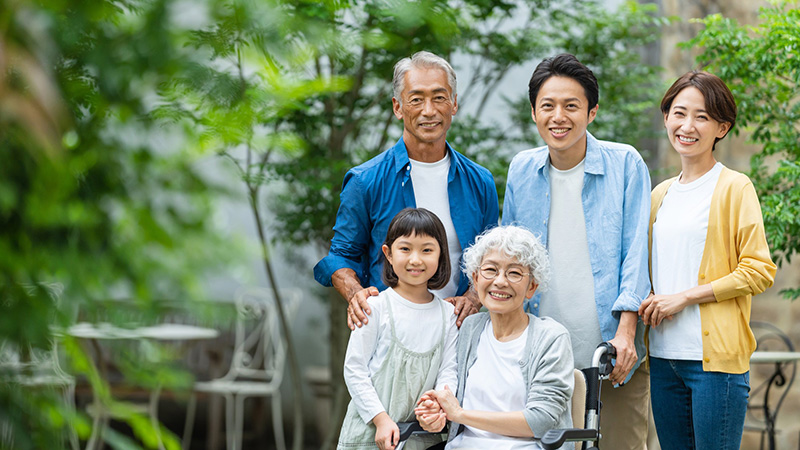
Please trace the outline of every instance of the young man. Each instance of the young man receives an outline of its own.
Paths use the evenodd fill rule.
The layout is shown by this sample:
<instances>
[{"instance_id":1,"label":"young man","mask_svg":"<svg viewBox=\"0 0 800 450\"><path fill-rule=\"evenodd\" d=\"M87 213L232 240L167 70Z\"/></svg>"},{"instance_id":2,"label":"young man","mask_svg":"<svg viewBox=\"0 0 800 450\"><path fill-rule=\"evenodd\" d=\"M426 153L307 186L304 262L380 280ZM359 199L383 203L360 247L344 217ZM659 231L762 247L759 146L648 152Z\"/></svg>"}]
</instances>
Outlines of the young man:
<instances>
[{"instance_id":1,"label":"young man","mask_svg":"<svg viewBox=\"0 0 800 450\"><path fill-rule=\"evenodd\" d=\"M589 367L594 349L600 342L609 341L617 348L617 362L609 380L618 388L602 387L604 406L600 424L603 431L603 447L616 450L645 448L649 410L649 377L639 366L645 353L641 327L637 327L639 304L650 292L648 268L648 228L651 184L647 168L637 151L629 145L596 140L586 128L597 117L599 90L594 74L572 55L563 54L543 60L535 69L529 84L532 117L546 146L521 152L511 161L504 203L503 224L520 224L539 234L547 245L552 261L552 277L549 291L532 298L527 306L534 314L553 317L570 331L576 368Z\"/></svg>"},{"instance_id":2,"label":"young man","mask_svg":"<svg viewBox=\"0 0 800 450\"><path fill-rule=\"evenodd\" d=\"M411 57L402 59L395 65L393 83L393 113L404 125L402 138L392 147L374 158L348 171L345 176L330 251L314 268L315 279L325 286L333 285L348 303L348 326L352 329L367 323L370 312L366 299L386 288L381 278L384 257L381 249L390 221L404 207L423 207L435 213L443 223L447 234L453 278L438 294L455 305L458 327L467 315L478 311L477 300L465 297L469 282L459 269L462 249L467 248L484 229L497 225L499 212L497 193L491 173L454 150L446 140L446 134L458 109L455 72L446 60L429 52L418 52Z\"/></svg>"}]
</instances>

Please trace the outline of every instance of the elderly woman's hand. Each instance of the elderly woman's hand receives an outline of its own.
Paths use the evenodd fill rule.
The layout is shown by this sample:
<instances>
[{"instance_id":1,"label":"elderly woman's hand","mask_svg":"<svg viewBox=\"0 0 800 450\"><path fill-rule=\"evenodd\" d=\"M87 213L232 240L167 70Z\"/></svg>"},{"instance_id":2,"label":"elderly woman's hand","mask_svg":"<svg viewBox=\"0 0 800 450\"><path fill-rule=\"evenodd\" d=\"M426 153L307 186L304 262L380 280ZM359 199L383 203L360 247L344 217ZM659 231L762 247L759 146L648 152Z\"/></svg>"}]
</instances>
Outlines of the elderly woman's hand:
<instances>
[{"instance_id":1,"label":"elderly woman's hand","mask_svg":"<svg viewBox=\"0 0 800 450\"><path fill-rule=\"evenodd\" d=\"M445 385L444 390L438 390L433 392L433 396L436 400L441 408L445 413L448 420L459 422L458 417L463 411L459 402L448 386Z\"/></svg>"},{"instance_id":2,"label":"elderly woman's hand","mask_svg":"<svg viewBox=\"0 0 800 450\"><path fill-rule=\"evenodd\" d=\"M440 432L445 426L447 419L438 402L433 396L434 392L432 390L424 393L418 401L415 410L416 419L424 430L429 432L436 433Z\"/></svg>"}]
</instances>

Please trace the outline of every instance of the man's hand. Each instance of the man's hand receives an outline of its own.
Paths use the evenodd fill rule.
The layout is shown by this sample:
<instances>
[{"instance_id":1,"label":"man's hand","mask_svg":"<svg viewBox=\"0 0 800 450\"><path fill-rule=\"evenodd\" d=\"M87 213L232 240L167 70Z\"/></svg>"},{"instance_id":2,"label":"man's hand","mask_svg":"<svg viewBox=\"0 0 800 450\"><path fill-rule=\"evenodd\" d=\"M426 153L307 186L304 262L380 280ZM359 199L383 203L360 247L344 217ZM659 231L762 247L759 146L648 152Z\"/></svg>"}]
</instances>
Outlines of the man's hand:
<instances>
[{"instance_id":1,"label":"man's hand","mask_svg":"<svg viewBox=\"0 0 800 450\"><path fill-rule=\"evenodd\" d=\"M373 422L376 427L375 442L380 450L394 450L399 442L400 433L397 424L392 420L388 414L385 411L380 413L373 418Z\"/></svg>"},{"instance_id":2,"label":"man's hand","mask_svg":"<svg viewBox=\"0 0 800 450\"><path fill-rule=\"evenodd\" d=\"M609 379L612 383L621 385L626 379L631 369L638 359L634 343L636 328L636 323L638 319L637 313L633 311L625 311L621 313L620 322L615 337L609 341L616 349L616 363L612 372L609 376Z\"/></svg>"},{"instance_id":3,"label":"man's hand","mask_svg":"<svg viewBox=\"0 0 800 450\"><path fill-rule=\"evenodd\" d=\"M478 312L481 305L480 304L474 291L471 289L466 292L464 296L458 296L444 299L454 305L454 312L458 317L456 323L458 328L460 328L465 318Z\"/></svg>"},{"instance_id":4,"label":"man's hand","mask_svg":"<svg viewBox=\"0 0 800 450\"><path fill-rule=\"evenodd\" d=\"M362 287L358 278L354 270L347 268L343 268L334 272L331 278L332 285L348 303L347 314L347 321L348 327L354 331L356 326L360 327L368 323L368 315L372 313L366 298L372 296L376 296L380 293L377 288L373 286L365 288Z\"/></svg>"}]
</instances>

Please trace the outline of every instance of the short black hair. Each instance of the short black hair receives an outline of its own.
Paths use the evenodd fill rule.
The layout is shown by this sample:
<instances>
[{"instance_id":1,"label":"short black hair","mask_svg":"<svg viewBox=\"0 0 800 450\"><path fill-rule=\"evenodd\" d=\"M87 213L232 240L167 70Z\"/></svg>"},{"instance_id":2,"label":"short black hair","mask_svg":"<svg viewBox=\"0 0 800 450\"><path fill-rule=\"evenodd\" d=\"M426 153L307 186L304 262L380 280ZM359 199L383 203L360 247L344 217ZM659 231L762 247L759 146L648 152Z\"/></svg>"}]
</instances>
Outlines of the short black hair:
<instances>
[{"instance_id":1,"label":"short black hair","mask_svg":"<svg viewBox=\"0 0 800 450\"><path fill-rule=\"evenodd\" d=\"M532 74L529 84L529 97L531 105L535 110L536 99L541 86L550 78L554 76L561 76L571 78L578 82L584 89L590 111L598 104L599 98L599 88L597 80L592 71L578 60L573 54L563 53L552 57L546 58L539 63Z\"/></svg>"},{"instance_id":2,"label":"short black hair","mask_svg":"<svg viewBox=\"0 0 800 450\"><path fill-rule=\"evenodd\" d=\"M427 287L434 290L444 288L450 280L451 269L450 265L446 231L440 219L432 212L423 208L405 208L394 217L390 223L384 243L391 249L393 242L403 236L419 235L430 236L436 240L440 248L440 253L436 273L428 280ZM399 280L387 258L384 258L382 277L387 286L396 287Z\"/></svg>"}]
</instances>

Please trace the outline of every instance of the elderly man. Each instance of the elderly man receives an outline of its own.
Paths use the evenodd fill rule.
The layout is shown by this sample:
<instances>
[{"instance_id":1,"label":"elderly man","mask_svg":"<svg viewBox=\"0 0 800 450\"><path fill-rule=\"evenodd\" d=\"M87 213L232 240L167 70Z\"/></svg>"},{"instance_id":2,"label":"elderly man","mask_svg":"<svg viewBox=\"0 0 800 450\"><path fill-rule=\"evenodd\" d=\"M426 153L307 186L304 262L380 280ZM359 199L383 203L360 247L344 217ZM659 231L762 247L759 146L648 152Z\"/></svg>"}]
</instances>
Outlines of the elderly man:
<instances>
[{"instance_id":1,"label":"elderly man","mask_svg":"<svg viewBox=\"0 0 800 450\"><path fill-rule=\"evenodd\" d=\"M645 448L649 410L649 377L643 368L638 368L644 356L642 327L637 327L639 306L650 291L648 264L648 228L650 209L650 180L647 168L637 151L629 145L597 140L586 130L598 111L599 86L593 73L572 55L563 54L543 60L536 68L528 85L532 117L546 146L518 153L510 165L504 203L503 224L520 224L539 234L546 243L552 262L551 290L531 298L528 306L533 314L555 318L570 331L576 368L589 367L594 348L602 341L610 341L617 349L617 361L609 380L619 388L602 387L604 407L600 425L603 432L603 447L616 450Z\"/></svg>"},{"instance_id":2,"label":"elderly man","mask_svg":"<svg viewBox=\"0 0 800 450\"><path fill-rule=\"evenodd\" d=\"M403 122L403 135L395 145L374 158L348 171L345 176L330 251L314 268L315 279L324 286L333 286L348 303L348 326L352 329L367 323L370 312L366 299L386 288L381 279L383 256L381 249L390 220L404 207L423 207L435 213L443 223L447 234L453 277L438 295L454 304L459 327L465 317L477 311L479 305L473 293L468 295L468 281L458 268L462 253L484 229L497 225L499 210L496 188L491 173L454 150L446 140L452 118L458 110L455 72L445 59L423 50L399 61L394 68L392 104L394 115Z\"/></svg>"}]
</instances>

